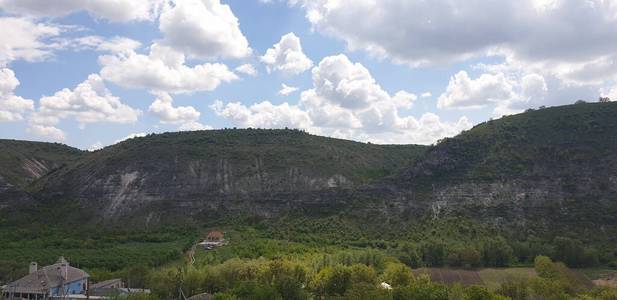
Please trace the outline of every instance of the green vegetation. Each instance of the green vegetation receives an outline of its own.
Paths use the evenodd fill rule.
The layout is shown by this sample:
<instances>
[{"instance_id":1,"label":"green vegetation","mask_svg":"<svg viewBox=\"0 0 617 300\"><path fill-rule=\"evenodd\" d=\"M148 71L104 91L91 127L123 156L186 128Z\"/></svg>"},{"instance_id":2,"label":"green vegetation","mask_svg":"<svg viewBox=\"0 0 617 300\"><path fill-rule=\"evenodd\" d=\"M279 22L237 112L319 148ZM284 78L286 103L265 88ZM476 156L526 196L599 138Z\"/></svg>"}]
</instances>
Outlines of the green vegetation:
<instances>
[{"instance_id":1,"label":"green vegetation","mask_svg":"<svg viewBox=\"0 0 617 300\"><path fill-rule=\"evenodd\" d=\"M615 119L617 112L617 103L587 103L589 104L571 105L543 109L505 117L479 124L472 129L452 138L444 139L427 153L428 160L436 159L436 164L425 166L430 169L432 176L423 179L434 184L456 181L533 178L540 179L557 177L559 178L574 179L594 169L597 185L606 184L601 174L608 174L613 163L614 151L617 146L617 123Z\"/></svg>"},{"instance_id":2,"label":"green vegetation","mask_svg":"<svg viewBox=\"0 0 617 300\"><path fill-rule=\"evenodd\" d=\"M554 263L547 257L537 256L534 268L517 271L510 269L505 270L506 275L499 274L500 270L490 270L492 274L505 277L495 285L476 285L446 284L433 281L427 275L414 275L411 269L394 258L385 256L381 257L376 265L373 261L353 260L362 256L372 256L370 254L358 252L358 256L351 255L349 261L339 261L328 264L309 264L300 259L275 258L244 259L236 258L210 265L187 265L161 268L150 272L144 276L144 280L153 290L153 294L148 296L142 295L131 299L178 299L180 292L189 296L205 293L213 294L215 299L414 299L422 300L429 299L512 299L516 300L533 299L589 299L612 300L617 294L617 289L601 288L592 288L561 263ZM518 277L506 277L516 273Z\"/></svg>"},{"instance_id":3,"label":"green vegetation","mask_svg":"<svg viewBox=\"0 0 617 300\"><path fill-rule=\"evenodd\" d=\"M138 295L134 299L177 299L181 289L187 296L203 293L215 294L218 299L617 299L615 289L592 288L590 280L617 270L614 188L614 171L617 167L616 103L603 103L549 108L488 122L433 147L374 145L313 136L299 130L226 130L159 134L130 140L87 154L61 145L1 141L0 175L41 198L18 212L40 223L25 224L15 213L0 215L0 283L23 276L30 260L49 265L63 254L73 265L86 269L95 281L121 277L135 286L153 288L154 295ZM157 193L163 185L171 195L192 188L185 198L153 202L163 218L149 230L139 226L111 227L92 225L99 220L108 226L113 218L90 220L107 207L107 186L103 184L82 196L79 191L108 179L113 191L123 174L135 170L145 179L128 194ZM460 183L501 185L514 182L523 186L521 197L501 205L498 193L491 192L498 206L490 207L470 195L452 199L467 202L461 210L416 216L415 211L430 210L437 189ZM277 211L288 204L285 192L302 193L308 189L307 199L316 194L336 191L349 192L351 198L332 209L328 196L306 211ZM231 244L208 252L190 247L209 229L225 230ZM356 187L371 183L374 194L353 189L306 188L315 181L341 174ZM194 219L179 221L172 219L186 212L173 206L176 202L183 204L205 203L212 206L195 207ZM261 207L262 193L281 192L271 209L260 215L247 215ZM35 175L24 173L32 159L44 161L50 173ZM210 178L224 178L231 173L239 181L236 191L220 191L228 186ZM222 203L239 195L252 200L232 209ZM135 204L126 220L136 219L151 212ZM295 171L309 179L307 186L295 185ZM220 209L209 200L223 198ZM189 223L193 226L165 227L169 224ZM164 185L177 175L179 184ZM498 215L490 215L482 209L494 209ZM247 213L228 215L229 210ZM569 268L584 268L584 274ZM404 200L389 202L393 196ZM381 287L386 281L393 289ZM39 175L46 176L28 184Z\"/></svg>"},{"instance_id":4,"label":"green vegetation","mask_svg":"<svg viewBox=\"0 0 617 300\"><path fill-rule=\"evenodd\" d=\"M150 232L84 229L70 234L58 229L35 232L24 229L3 229L0 250L0 274L6 274L4 280L22 275L31 259L44 264L53 262L60 254L66 256L73 265L86 269L95 281L121 277L136 287L149 287L154 294L135 296L129 299L178 299L180 290L188 296L204 293L215 294L217 299L313 299L322 297L328 299L610 299L614 290L593 288L585 276L543 256L520 260L511 244L515 243L488 226L463 219L421 220L416 223L400 224L396 233L384 234L378 226L372 230L365 230L349 218L325 218L308 220L247 223L209 225L201 230L189 227L160 229ZM211 229L225 230L229 245L207 251L190 246ZM550 255L556 257L572 252L577 257L579 244L575 242L564 243L562 238L556 238L559 247L574 247L557 251L551 242L547 242L539 249L553 249ZM437 276L417 270L425 267L442 267ZM526 265L534 268L482 268L512 266ZM387 282L393 289L383 289L381 282ZM477 276L477 280L466 280L465 276Z\"/></svg>"},{"instance_id":5,"label":"green vegetation","mask_svg":"<svg viewBox=\"0 0 617 300\"><path fill-rule=\"evenodd\" d=\"M82 151L62 144L8 140L0 140L0 176L9 183L16 186L24 187L34 180L63 165L71 163L84 155Z\"/></svg>"},{"instance_id":6,"label":"green vegetation","mask_svg":"<svg viewBox=\"0 0 617 300\"><path fill-rule=\"evenodd\" d=\"M183 252L191 246L196 236L191 228L169 228L148 232L135 230L103 229L92 227L69 229L61 228L34 229L29 226L17 227L0 227L0 282L7 282L18 278L24 275L30 262L34 261L42 265L48 265L53 263L61 256L66 257L72 265L92 271L93 275L100 274L108 274L115 271L126 272L133 268L148 268L158 266L180 258Z\"/></svg>"},{"instance_id":7,"label":"green vegetation","mask_svg":"<svg viewBox=\"0 0 617 300\"><path fill-rule=\"evenodd\" d=\"M173 159L185 161L202 160L215 163L221 160L232 161L235 166L241 168L235 171L240 176L250 173L253 169L266 168L260 171L273 174L289 172L289 168L295 168L308 175L319 176L329 176L340 174L358 184L374 182L398 173L405 167L410 165L423 154L427 147L416 145L377 145L317 136L299 130L251 129L225 129L217 130L152 134L145 137L131 139L95 152L82 158L73 168L62 170L58 176L71 172L88 171L100 168L113 168L119 165L138 164L145 162L151 163Z\"/></svg>"}]
</instances>

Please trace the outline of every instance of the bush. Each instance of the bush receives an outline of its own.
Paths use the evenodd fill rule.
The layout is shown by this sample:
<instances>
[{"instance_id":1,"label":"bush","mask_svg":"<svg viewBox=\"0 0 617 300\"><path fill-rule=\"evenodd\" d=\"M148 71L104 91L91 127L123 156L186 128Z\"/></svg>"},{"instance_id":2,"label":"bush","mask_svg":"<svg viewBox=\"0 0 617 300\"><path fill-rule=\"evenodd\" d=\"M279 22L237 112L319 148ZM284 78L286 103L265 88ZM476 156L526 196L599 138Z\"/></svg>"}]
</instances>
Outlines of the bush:
<instances>
[{"instance_id":1,"label":"bush","mask_svg":"<svg viewBox=\"0 0 617 300\"><path fill-rule=\"evenodd\" d=\"M467 288L466 287L463 299L464 300L506 300L507 298L503 296L494 293L483 287L477 286L471 286Z\"/></svg>"},{"instance_id":2,"label":"bush","mask_svg":"<svg viewBox=\"0 0 617 300\"><path fill-rule=\"evenodd\" d=\"M431 241L426 243L422 245L421 250L422 248L422 260L427 266L438 267L443 266L446 258L445 251L445 245L440 242Z\"/></svg>"},{"instance_id":3,"label":"bush","mask_svg":"<svg viewBox=\"0 0 617 300\"><path fill-rule=\"evenodd\" d=\"M500 287L497 292L501 295L511 298L513 300L525 300L529 299L528 283L524 281L510 281L508 282L504 282Z\"/></svg>"},{"instance_id":4,"label":"bush","mask_svg":"<svg viewBox=\"0 0 617 300\"><path fill-rule=\"evenodd\" d=\"M500 237L501 238L486 241L483 246L482 258L485 266L496 267L505 267L509 265L512 258L513 249L506 243L504 239Z\"/></svg>"},{"instance_id":5,"label":"bush","mask_svg":"<svg viewBox=\"0 0 617 300\"><path fill-rule=\"evenodd\" d=\"M386 269L383 275L383 280L387 283L394 287L398 287L408 285L412 280L414 276L410 268L402 264L390 264Z\"/></svg>"},{"instance_id":6,"label":"bush","mask_svg":"<svg viewBox=\"0 0 617 300\"><path fill-rule=\"evenodd\" d=\"M313 284L313 288L318 295L335 295L342 296L347 290L351 284L351 272L349 268L341 265L338 265L334 267L327 267L321 270L315 277Z\"/></svg>"},{"instance_id":7,"label":"bush","mask_svg":"<svg viewBox=\"0 0 617 300\"><path fill-rule=\"evenodd\" d=\"M243 282L232 290L232 294L238 297L238 299L264 300L268 300L283 299L276 289L270 286L262 284L255 282Z\"/></svg>"}]
</instances>

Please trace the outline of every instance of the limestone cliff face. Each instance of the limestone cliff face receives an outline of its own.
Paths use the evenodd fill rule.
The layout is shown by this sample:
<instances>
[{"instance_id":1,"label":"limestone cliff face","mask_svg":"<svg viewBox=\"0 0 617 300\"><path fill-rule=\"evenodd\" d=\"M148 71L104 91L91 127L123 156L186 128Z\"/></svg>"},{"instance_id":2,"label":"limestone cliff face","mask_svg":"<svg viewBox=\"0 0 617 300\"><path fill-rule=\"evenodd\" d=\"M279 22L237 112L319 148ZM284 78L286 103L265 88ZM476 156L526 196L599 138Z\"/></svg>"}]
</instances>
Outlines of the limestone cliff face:
<instances>
[{"instance_id":1,"label":"limestone cliff face","mask_svg":"<svg viewBox=\"0 0 617 300\"><path fill-rule=\"evenodd\" d=\"M333 208L350 201L359 188L398 171L413 160L425 148L421 146L381 146L317 137L294 131L247 131L184 133L155 136L125 142L94 153L72 166L64 168L42 180L36 193L43 203L66 201L77 203L99 221L134 220L152 223L179 220L191 221L234 214L243 214L264 217L274 217L289 213L318 213L322 211L337 212Z\"/></svg>"},{"instance_id":2,"label":"limestone cliff face","mask_svg":"<svg viewBox=\"0 0 617 300\"><path fill-rule=\"evenodd\" d=\"M0 176L0 214L10 214L13 208L24 205L30 205L34 203L34 199L28 194L12 184L6 181L4 177Z\"/></svg>"},{"instance_id":3,"label":"limestone cliff face","mask_svg":"<svg viewBox=\"0 0 617 300\"><path fill-rule=\"evenodd\" d=\"M617 225L617 201L614 196L617 191L617 185L612 181L602 193L593 188L593 184L582 182L574 186L568 185L559 179L537 180L524 180L518 179L500 182L480 183L464 183L448 185L437 187L428 194L428 213L434 218L455 214L467 216L481 221L509 227L514 226L523 227L528 224L543 224L547 226L559 224L580 224Z\"/></svg>"},{"instance_id":4,"label":"limestone cliff face","mask_svg":"<svg viewBox=\"0 0 617 300\"><path fill-rule=\"evenodd\" d=\"M271 170L257 159L254 165L249 167L224 159L212 161L181 161L161 162L145 167L137 165L127 165L120 169L100 170L84 177L70 176L67 185L71 188L57 191L62 194L78 200L85 206L99 210L103 219L112 219L130 216L145 210L159 211L163 214L167 213L166 209L176 210L181 215L189 215L210 210L242 208L260 211L262 215L276 215L277 207L270 207L270 211L257 207L251 203L279 198L290 201L291 195L302 195L332 189L354 188L354 183L341 174L321 175L294 167L280 170ZM247 202L243 205L237 205L232 202Z\"/></svg>"}]
</instances>

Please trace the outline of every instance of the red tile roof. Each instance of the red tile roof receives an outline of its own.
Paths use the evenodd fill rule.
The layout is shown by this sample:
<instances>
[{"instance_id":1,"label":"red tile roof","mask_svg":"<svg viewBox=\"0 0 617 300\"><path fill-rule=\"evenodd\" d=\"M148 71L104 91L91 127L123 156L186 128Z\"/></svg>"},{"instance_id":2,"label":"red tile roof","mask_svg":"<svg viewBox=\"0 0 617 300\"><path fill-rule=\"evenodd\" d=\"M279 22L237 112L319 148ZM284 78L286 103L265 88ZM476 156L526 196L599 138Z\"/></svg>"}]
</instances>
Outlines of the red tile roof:
<instances>
[{"instance_id":1,"label":"red tile roof","mask_svg":"<svg viewBox=\"0 0 617 300\"><path fill-rule=\"evenodd\" d=\"M224 233L220 231L213 231L209 233L207 237L209 239L222 239L224 237Z\"/></svg>"}]
</instances>

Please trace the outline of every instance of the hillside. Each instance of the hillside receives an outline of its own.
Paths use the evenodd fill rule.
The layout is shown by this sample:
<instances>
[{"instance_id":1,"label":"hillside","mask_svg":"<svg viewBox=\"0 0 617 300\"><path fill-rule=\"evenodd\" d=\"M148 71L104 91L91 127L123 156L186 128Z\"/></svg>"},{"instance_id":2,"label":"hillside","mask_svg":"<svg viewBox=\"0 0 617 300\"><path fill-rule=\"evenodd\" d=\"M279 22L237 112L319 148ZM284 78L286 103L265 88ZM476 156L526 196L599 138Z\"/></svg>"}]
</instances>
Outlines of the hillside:
<instances>
[{"instance_id":1,"label":"hillside","mask_svg":"<svg viewBox=\"0 0 617 300\"><path fill-rule=\"evenodd\" d=\"M11 140L0 140L0 177L12 185L23 188L35 180L45 175L51 171L80 158L85 152L62 144L53 143L35 142Z\"/></svg>"},{"instance_id":2,"label":"hillside","mask_svg":"<svg viewBox=\"0 0 617 300\"><path fill-rule=\"evenodd\" d=\"M542 109L506 117L481 124L455 137L443 141L431 149L394 183L402 189L415 191L412 201L427 203L433 215L445 214L454 212L505 225L528 225L533 223L535 228L542 225L547 228L560 224L562 230L573 227L597 229L596 225L617 225L617 200L614 196L617 192L617 103L589 103Z\"/></svg>"},{"instance_id":3,"label":"hillside","mask_svg":"<svg viewBox=\"0 0 617 300\"><path fill-rule=\"evenodd\" d=\"M69 164L83 155L83 151L60 144L9 140L0 140L0 211L8 213L9 209L12 211L17 208L16 205L20 204L24 206L29 206L33 204L34 200L25 190L27 186L41 177L65 165Z\"/></svg>"},{"instance_id":4,"label":"hillside","mask_svg":"<svg viewBox=\"0 0 617 300\"><path fill-rule=\"evenodd\" d=\"M581 172L600 174L605 174L614 170L617 147L617 103L590 103L564 106L531 111L483 123L455 137L446 139L428 152L426 156L407 172L411 179L423 179L432 183L520 178L521 177L536 178L581 176Z\"/></svg>"},{"instance_id":5,"label":"hillside","mask_svg":"<svg viewBox=\"0 0 617 300\"><path fill-rule=\"evenodd\" d=\"M28 189L40 205L31 206L44 216L91 222L132 222L140 224L185 223L208 221L228 216L243 216L265 218L345 215L360 220L368 218L382 225L426 218L463 217L504 228L523 229L517 232L549 233L555 230L575 233L602 228L601 234L609 236L617 226L617 134L617 103L593 103L541 109L486 122L432 147L408 145L375 145L316 136L295 130L217 130L160 134L128 140L92 153L78 154L78 158L33 182Z\"/></svg>"},{"instance_id":6,"label":"hillside","mask_svg":"<svg viewBox=\"0 0 617 300\"><path fill-rule=\"evenodd\" d=\"M423 154L427 147L408 145L395 146L375 145L315 136L296 130L248 130L218 130L159 134L129 140L82 157L72 165L61 169L37 182L34 189L42 202L56 206L77 204L93 213L97 219L128 218L152 223L182 217L186 220L220 216L228 211L269 216L290 208L292 202L316 202L318 206L332 196L326 194L350 190L395 175Z\"/></svg>"}]
</instances>

